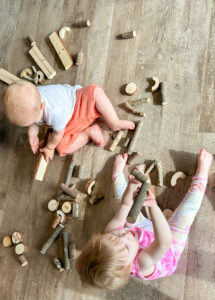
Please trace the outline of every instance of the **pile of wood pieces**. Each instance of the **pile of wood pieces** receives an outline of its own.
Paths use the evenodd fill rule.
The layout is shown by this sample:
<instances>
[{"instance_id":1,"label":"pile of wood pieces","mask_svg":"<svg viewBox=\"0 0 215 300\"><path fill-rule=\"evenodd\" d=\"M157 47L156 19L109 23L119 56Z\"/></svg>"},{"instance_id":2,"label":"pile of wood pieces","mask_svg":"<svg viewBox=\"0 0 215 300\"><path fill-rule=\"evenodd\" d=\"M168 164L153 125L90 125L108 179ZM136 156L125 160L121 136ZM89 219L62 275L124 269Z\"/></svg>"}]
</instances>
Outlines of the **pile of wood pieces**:
<instances>
[{"instance_id":1,"label":"pile of wood pieces","mask_svg":"<svg viewBox=\"0 0 215 300\"><path fill-rule=\"evenodd\" d=\"M22 267L27 265L28 264L28 260L26 258L25 253L26 253L28 249L25 243L24 242L24 234L21 232L13 232L11 236L10 235L4 236L2 242L4 247L8 248L12 246L12 245L14 246L14 250Z\"/></svg>"}]
</instances>

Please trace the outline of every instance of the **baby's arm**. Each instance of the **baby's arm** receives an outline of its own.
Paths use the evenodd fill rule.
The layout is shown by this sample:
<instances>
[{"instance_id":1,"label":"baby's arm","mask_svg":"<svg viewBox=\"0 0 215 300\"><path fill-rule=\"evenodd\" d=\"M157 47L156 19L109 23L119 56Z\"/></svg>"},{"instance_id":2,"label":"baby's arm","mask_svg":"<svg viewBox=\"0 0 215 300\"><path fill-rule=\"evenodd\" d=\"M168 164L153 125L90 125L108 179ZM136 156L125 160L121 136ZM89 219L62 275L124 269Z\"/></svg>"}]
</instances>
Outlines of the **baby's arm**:
<instances>
[{"instance_id":1,"label":"baby's arm","mask_svg":"<svg viewBox=\"0 0 215 300\"><path fill-rule=\"evenodd\" d=\"M149 192L149 196L147 201L145 201L144 206L148 206L149 208L150 213L153 225L155 240L151 243L149 247L141 251L139 257L139 262L141 271L147 274L147 270L150 270L152 266L154 266L164 255L168 250L171 245L172 241L172 237L170 228L162 212L158 206L157 207L156 201L152 192L150 190Z\"/></svg>"},{"instance_id":2,"label":"baby's arm","mask_svg":"<svg viewBox=\"0 0 215 300\"><path fill-rule=\"evenodd\" d=\"M64 134L64 130L66 129L64 129L60 131L53 131L53 132L47 143L47 145L43 148L39 150L44 153L45 159L47 162L52 159L54 155L54 151L57 146L60 142Z\"/></svg>"},{"instance_id":3,"label":"baby's arm","mask_svg":"<svg viewBox=\"0 0 215 300\"><path fill-rule=\"evenodd\" d=\"M32 124L28 127L28 133L29 141L31 148L34 154L35 153L39 150L39 140L38 136L39 130L39 125L38 125L34 123Z\"/></svg>"},{"instance_id":4,"label":"baby's arm","mask_svg":"<svg viewBox=\"0 0 215 300\"><path fill-rule=\"evenodd\" d=\"M123 195L122 200L118 209L114 217L108 224L105 231L107 233L113 231L113 230L125 225L128 214L134 202L134 198L136 195L141 185L140 183L134 180L129 178L129 182L127 187Z\"/></svg>"}]
</instances>

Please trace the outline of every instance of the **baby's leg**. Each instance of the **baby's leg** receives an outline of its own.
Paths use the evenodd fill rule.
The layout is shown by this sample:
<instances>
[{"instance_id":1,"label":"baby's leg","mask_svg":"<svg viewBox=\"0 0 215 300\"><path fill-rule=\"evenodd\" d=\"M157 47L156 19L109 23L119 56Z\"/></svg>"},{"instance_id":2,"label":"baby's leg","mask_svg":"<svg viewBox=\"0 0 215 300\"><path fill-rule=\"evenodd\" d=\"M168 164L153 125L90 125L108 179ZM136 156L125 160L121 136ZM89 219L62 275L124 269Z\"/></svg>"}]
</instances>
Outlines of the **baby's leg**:
<instances>
[{"instance_id":1,"label":"baby's leg","mask_svg":"<svg viewBox=\"0 0 215 300\"><path fill-rule=\"evenodd\" d=\"M185 246L188 235L192 224L200 208L204 194L206 189L208 174L212 160L212 155L208 153L203 149L200 152L198 162L198 167L196 173L197 174L193 177L193 181L189 190L185 197L174 213L168 221L171 229L175 247L179 254L181 254Z\"/></svg>"},{"instance_id":2,"label":"baby's leg","mask_svg":"<svg viewBox=\"0 0 215 300\"><path fill-rule=\"evenodd\" d=\"M65 152L66 153L72 153L85 145L92 139L98 146L102 146L104 145L104 141L102 133L100 128L97 124L92 126L91 126L86 129L80 133L75 141L69 147Z\"/></svg>"},{"instance_id":3,"label":"baby's leg","mask_svg":"<svg viewBox=\"0 0 215 300\"><path fill-rule=\"evenodd\" d=\"M104 92L104 91L101 87L97 86L94 91L94 96L97 110L99 111L113 131L117 131L121 129L131 129L131 130L135 128L135 124L133 122L125 120L120 120L117 115L110 101Z\"/></svg>"},{"instance_id":4,"label":"baby's leg","mask_svg":"<svg viewBox=\"0 0 215 300\"><path fill-rule=\"evenodd\" d=\"M126 153L124 154L118 154L115 159L114 164L112 175L112 179L114 187L114 191L116 199L120 201L121 201L123 194L127 186L127 183L124 174L124 170L128 156Z\"/></svg>"}]
</instances>

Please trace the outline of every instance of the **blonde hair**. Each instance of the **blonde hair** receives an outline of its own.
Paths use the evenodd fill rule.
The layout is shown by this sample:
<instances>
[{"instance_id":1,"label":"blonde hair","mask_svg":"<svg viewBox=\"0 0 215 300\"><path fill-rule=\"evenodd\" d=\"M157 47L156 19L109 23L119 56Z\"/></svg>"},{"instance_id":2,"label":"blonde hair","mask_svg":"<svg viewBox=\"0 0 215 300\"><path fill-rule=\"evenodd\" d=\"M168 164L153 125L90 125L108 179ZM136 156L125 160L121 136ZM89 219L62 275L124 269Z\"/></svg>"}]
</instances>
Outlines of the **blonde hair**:
<instances>
[{"instance_id":1,"label":"blonde hair","mask_svg":"<svg viewBox=\"0 0 215 300\"><path fill-rule=\"evenodd\" d=\"M78 258L76 262L76 268L81 279L82 283L95 287L108 289L113 290L118 288L124 285L128 282L132 264L126 265L125 259L123 257L122 252L123 248L120 252L118 245L117 237L108 238L107 234L98 234L93 236L85 246L82 252Z\"/></svg>"},{"instance_id":2,"label":"blonde hair","mask_svg":"<svg viewBox=\"0 0 215 300\"><path fill-rule=\"evenodd\" d=\"M8 86L4 94L3 99L3 103L4 111L6 116L10 121L16 125L21 126L26 126L26 120L36 113L40 110L40 98L39 93L35 86L32 83L22 80L15 82Z\"/></svg>"}]
</instances>

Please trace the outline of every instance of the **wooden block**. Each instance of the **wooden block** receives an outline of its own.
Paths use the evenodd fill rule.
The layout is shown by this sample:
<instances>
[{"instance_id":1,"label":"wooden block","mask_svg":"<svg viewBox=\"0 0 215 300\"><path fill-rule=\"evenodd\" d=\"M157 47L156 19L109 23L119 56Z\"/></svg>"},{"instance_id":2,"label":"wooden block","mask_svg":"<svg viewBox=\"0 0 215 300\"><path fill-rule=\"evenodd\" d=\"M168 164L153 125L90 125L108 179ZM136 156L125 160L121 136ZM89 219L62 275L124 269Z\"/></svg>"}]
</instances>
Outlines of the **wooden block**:
<instances>
[{"instance_id":1,"label":"wooden block","mask_svg":"<svg viewBox=\"0 0 215 300\"><path fill-rule=\"evenodd\" d=\"M56 72L48 62L43 55L39 49L35 44L30 50L29 53L37 64L41 69L44 73L48 79L53 79L56 74Z\"/></svg>"},{"instance_id":2,"label":"wooden block","mask_svg":"<svg viewBox=\"0 0 215 300\"><path fill-rule=\"evenodd\" d=\"M2 68L0 68L0 80L1 80L8 84L11 84L17 81L22 80L20 78L14 75Z\"/></svg>"},{"instance_id":3,"label":"wooden block","mask_svg":"<svg viewBox=\"0 0 215 300\"><path fill-rule=\"evenodd\" d=\"M43 181L45 173L47 169L48 164L45 160L44 156L41 152L39 155L39 157L34 173L34 179L41 181Z\"/></svg>"},{"instance_id":4,"label":"wooden block","mask_svg":"<svg viewBox=\"0 0 215 300\"><path fill-rule=\"evenodd\" d=\"M61 61L64 66L65 70L66 70L70 69L73 64L73 61L71 56L65 46L62 39L58 36L57 32L54 31L49 37L49 38L57 53Z\"/></svg>"}]
</instances>

